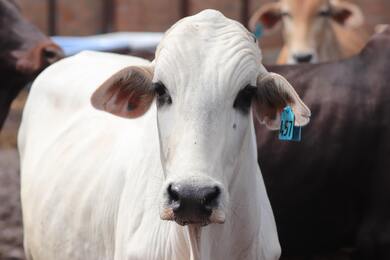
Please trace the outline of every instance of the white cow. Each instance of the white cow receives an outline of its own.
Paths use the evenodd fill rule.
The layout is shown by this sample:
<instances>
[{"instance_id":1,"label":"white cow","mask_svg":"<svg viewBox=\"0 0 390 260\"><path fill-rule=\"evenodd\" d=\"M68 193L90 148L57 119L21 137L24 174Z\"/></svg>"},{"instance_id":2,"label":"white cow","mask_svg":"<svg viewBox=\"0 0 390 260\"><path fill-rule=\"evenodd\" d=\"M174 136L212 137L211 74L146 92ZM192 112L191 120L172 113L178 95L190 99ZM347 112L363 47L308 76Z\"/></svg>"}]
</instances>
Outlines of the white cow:
<instances>
[{"instance_id":1,"label":"white cow","mask_svg":"<svg viewBox=\"0 0 390 260\"><path fill-rule=\"evenodd\" d=\"M26 253L29 260L97 260L101 259L130 260L180 260L279 259L280 250L274 218L257 162L255 137L251 108L251 99L258 108L258 118L272 128L278 125L278 112L288 103L296 113L296 124L303 125L309 121L310 112L287 81L279 75L268 73L261 64L261 54L251 34L237 22L226 18L217 11L208 10L179 21L166 33L157 50L155 60L151 63L139 58L93 52L85 52L63 60L44 71L34 83L25 109L19 136L19 146L21 158L23 215Z\"/></svg>"}]
</instances>

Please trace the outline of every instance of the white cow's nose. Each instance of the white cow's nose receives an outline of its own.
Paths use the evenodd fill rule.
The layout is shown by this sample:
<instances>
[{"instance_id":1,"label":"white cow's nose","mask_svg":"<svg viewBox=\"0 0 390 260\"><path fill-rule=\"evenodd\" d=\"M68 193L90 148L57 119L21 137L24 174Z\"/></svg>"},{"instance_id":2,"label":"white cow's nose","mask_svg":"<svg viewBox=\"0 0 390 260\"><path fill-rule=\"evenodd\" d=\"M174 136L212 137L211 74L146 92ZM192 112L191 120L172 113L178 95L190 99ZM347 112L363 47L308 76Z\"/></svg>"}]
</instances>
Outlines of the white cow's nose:
<instances>
[{"instance_id":1,"label":"white cow's nose","mask_svg":"<svg viewBox=\"0 0 390 260\"><path fill-rule=\"evenodd\" d=\"M205 186L201 187L187 184L174 183L169 185L167 189L168 199L169 206L171 207L174 214L176 222L182 225L198 223L201 224L208 224L209 220L213 210L218 207L218 200L221 194L221 190L217 185L211 186Z\"/></svg>"}]
</instances>

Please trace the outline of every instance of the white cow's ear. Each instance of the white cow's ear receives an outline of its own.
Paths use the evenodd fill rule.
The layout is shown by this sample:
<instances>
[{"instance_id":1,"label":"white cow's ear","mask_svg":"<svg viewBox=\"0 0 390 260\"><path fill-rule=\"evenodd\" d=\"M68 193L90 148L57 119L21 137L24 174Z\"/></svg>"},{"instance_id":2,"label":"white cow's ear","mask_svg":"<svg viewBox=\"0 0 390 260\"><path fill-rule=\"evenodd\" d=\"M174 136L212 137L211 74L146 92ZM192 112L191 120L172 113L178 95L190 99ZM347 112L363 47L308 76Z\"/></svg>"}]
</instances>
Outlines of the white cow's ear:
<instances>
[{"instance_id":1,"label":"white cow's ear","mask_svg":"<svg viewBox=\"0 0 390 260\"><path fill-rule=\"evenodd\" d=\"M105 111L121 117L130 118L135 118L143 115L149 108L153 101L155 94L152 81L153 75L153 68L149 67L142 67L132 66L121 70L115 74L101 85L93 94L91 98L91 103L96 109Z\"/></svg>"},{"instance_id":2,"label":"white cow's ear","mask_svg":"<svg viewBox=\"0 0 390 260\"><path fill-rule=\"evenodd\" d=\"M264 5L253 14L249 21L249 26L250 30L255 31L256 25L258 24L262 24L266 30L266 32L271 30L275 28L275 27L281 19L282 18L281 14L281 10L280 3L268 3Z\"/></svg>"},{"instance_id":3,"label":"white cow's ear","mask_svg":"<svg viewBox=\"0 0 390 260\"><path fill-rule=\"evenodd\" d=\"M257 85L257 91L253 108L255 116L260 122L265 124L269 128L275 130L280 127L280 113L288 104L292 109L295 115L295 126L301 126L305 125L309 122L311 113L307 106L305 105L296 92L286 79L280 75L275 73L267 73L266 75L258 78Z\"/></svg>"},{"instance_id":4,"label":"white cow's ear","mask_svg":"<svg viewBox=\"0 0 390 260\"><path fill-rule=\"evenodd\" d=\"M364 16L360 8L355 4L343 1L333 0L331 2L332 18L338 23L344 26L353 27L357 27L361 26L364 22Z\"/></svg>"}]
</instances>

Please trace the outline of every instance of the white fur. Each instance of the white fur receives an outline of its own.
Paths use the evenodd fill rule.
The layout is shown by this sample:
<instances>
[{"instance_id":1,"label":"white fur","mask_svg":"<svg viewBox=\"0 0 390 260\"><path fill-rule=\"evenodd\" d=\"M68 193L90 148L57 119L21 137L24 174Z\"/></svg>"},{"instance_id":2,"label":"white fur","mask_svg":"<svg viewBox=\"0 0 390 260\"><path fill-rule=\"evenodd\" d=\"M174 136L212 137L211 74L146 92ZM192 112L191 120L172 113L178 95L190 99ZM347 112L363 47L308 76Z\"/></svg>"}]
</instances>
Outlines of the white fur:
<instances>
[{"instance_id":1,"label":"white fur","mask_svg":"<svg viewBox=\"0 0 390 260\"><path fill-rule=\"evenodd\" d=\"M92 52L85 52L61 61L45 70L34 83L25 109L19 135L19 146L21 159L23 215L26 253L29 260L96 260L103 259L126 260L201 260L238 260L251 259L272 260L280 258L280 249L274 219L258 164L255 136L251 113L244 115L232 107L238 91L248 84L255 85L258 76L265 72L261 64L261 54L251 36L241 25L224 17L218 12L209 10L180 21L167 32L158 49L156 59L152 65L155 69L154 81L163 81L172 96L173 104L157 109L154 103L146 114L136 119L125 119L94 109L90 103L91 94L108 78L119 70L131 65L150 65L148 61L132 57ZM220 183L223 189L221 206L213 217L218 220L226 213L225 224L211 224L203 228L193 225L182 227L172 221L161 220L159 216L163 199L163 191L170 180L182 180L202 183L212 181Z\"/></svg>"}]
</instances>

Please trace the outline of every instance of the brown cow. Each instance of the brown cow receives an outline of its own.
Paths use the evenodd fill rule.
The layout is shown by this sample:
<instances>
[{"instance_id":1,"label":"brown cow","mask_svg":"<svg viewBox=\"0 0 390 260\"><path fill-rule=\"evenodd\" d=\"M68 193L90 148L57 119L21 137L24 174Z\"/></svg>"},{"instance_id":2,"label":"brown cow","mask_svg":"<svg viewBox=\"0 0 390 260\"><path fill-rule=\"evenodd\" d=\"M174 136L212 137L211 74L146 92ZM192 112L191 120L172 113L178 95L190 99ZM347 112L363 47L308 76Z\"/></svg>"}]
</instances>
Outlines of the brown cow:
<instances>
[{"instance_id":1,"label":"brown cow","mask_svg":"<svg viewBox=\"0 0 390 260\"><path fill-rule=\"evenodd\" d=\"M279 141L275 133L271 134L260 127L256 127L258 146L259 161L276 220L282 251L285 256L318 254L348 247L356 248L356 259L375 260L390 260L390 85L390 29L374 36L360 54L349 59L331 63L268 67L269 70L281 74L293 85L297 92L312 111L311 123L303 129L303 137L300 143Z\"/></svg>"},{"instance_id":2,"label":"brown cow","mask_svg":"<svg viewBox=\"0 0 390 260\"><path fill-rule=\"evenodd\" d=\"M250 20L249 26L253 30L258 22L267 30L274 28L281 20L283 25L283 32L285 43L280 54L277 62L280 64L292 64L306 62L312 62L312 63L336 60L356 54L363 48L368 38L365 31L356 29L363 24L363 15L358 6L347 2L332 0L280 0L279 2L266 4L255 13Z\"/></svg>"},{"instance_id":3,"label":"brown cow","mask_svg":"<svg viewBox=\"0 0 390 260\"><path fill-rule=\"evenodd\" d=\"M9 111L11 103L22 88L47 66L63 57L63 53L61 49L45 36L34 26L23 18L18 7L13 0L0 0L0 74L2 78L0 89L0 130Z\"/></svg>"}]
</instances>

